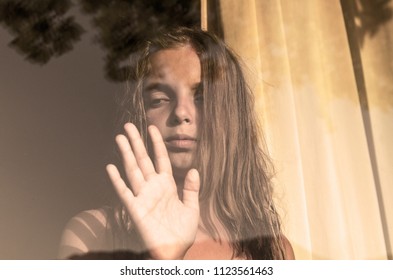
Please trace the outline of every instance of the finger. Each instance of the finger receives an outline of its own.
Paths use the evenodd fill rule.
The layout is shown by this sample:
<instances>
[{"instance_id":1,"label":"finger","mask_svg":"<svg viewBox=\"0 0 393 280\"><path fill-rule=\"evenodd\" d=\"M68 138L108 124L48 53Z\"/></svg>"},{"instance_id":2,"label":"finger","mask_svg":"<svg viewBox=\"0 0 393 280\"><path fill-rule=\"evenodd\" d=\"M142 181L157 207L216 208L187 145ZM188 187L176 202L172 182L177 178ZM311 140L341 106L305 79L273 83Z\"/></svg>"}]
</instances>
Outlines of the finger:
<instances>
[{"instance_id":1,"label":"finger","mask_svg":"<svg viewBox=\"0 0 393 280\"><path fill-rule=\"evenodd\" d=\"M165 144L164 144L162 136L157 127L151 125L148 128L150 135L153 147L154 153L155 166L158 173L162 173L164 172L170 174L172 174L172 169L171 164Z\"/></svg>"},{"instance_id":2,"label":"finger","mask_svg":"<svg viewBox=\"0 0 393 280\"><path fill-rule=\"evenodd\" d=\"M116 138L116 142L120 151L122 158L125 172L128 180L131 186L131 188L135 195L138 195L141 187L145 181L144 176L141 171L136 160L128 139L123 135L117 135Z\"/></svg>"},{"instance_id":3,"label":"finger","mask_svg":"<svg viewBox=\"0 0 393 280\"><path fill-rule=\"evenodd\" d=\"M127 123L124 128L125 128L126 133L130 141L132 149L133 152L138 165L145 179L146 179L151 175L155 174L156 173L154 167L154 166L147 152L143 141L136 127L131 123Z\"/></svg>"},{"instance_id":4,"label":"finger","mask_svg":"<svg viewBox=\"0 0 393 280\"><path fill-rule=\"evenodd\" d=\"M183 202L185 206L195 209L199 211L199 197L200 183L200 179L198 171L196 169L192 169L190 170L189 170L185 178L183 193Z\"/></svg>"},{"instance_id":5,"label":"finger","mask_svg":"<svg viewBox=\"0 0 393 280\"><path fill-rule=\"evenodd\" d=\"M129 205L132 200L134 199L134 195L130 189L127 186L124 181L121 177L119 172L115 165L110 164L106 166L106 170L114 188L117 194L122 202L125 206Z\"/></svg>"}]
</instances>

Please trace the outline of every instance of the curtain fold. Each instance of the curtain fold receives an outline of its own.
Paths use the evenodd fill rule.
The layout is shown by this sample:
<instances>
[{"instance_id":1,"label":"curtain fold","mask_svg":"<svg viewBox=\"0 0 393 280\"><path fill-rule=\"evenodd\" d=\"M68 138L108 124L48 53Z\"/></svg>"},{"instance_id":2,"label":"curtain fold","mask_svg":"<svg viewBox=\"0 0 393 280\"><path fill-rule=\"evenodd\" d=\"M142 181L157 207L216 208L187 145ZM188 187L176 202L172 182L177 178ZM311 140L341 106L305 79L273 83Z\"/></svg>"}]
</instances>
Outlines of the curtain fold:
<instances>
[{"instance_id":1,"label":"curtain fold","mask_svg":"<svg viewBox=\"0 0 393 280\"><path fill-rule=\"evenodd\" d=\"M281 205L284 230L293 245L297 259L382 259L391 258L391 244L393 229L393 189L392 182L393 150L390 144L393 137L393 77L392 32L393 25L391 20L384 22L376 33L353 43L358 46L368 103L364 104L359 101L359 82L357 74L359 65L355 65L344 16L344 7L339 0L328 1L322 0L309 1L273 0L221 0L219 4L224 39L242 58L247 69L248 78L256 96L256 109L260 116L269 150L276 167L277 204ZM354 18L354 23L362 22L362 10L366 1L358 0L357 5L358 18ZM385 9L393 9L391 1Z\"/></svg>"}]
</instances>

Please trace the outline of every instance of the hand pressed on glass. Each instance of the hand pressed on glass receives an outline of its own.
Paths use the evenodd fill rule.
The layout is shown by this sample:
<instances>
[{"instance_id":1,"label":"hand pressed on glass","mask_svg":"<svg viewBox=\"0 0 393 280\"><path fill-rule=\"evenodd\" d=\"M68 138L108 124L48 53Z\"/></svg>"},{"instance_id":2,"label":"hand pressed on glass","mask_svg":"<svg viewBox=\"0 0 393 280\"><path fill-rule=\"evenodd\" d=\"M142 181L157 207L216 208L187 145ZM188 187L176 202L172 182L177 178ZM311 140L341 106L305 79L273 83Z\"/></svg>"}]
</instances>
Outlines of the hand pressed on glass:
<instances>
[{"instance_id":1,"label":"hand pressed on glass","mask_svg":"<svg viewBox=\"0 0 393 280\"><path fill-rule=\"evenodd\" d=\"M107 165L107 171L115 189L143 240L147 249L153 259L181 259L193 243L196 235L199 219L199 205L198 196L200 184L199 179L199 174L195 169L191 169L185 178L182 202L179 198L175 181L172 175L171 165L165 145L158 129L154 126L149 126L148 130L153 144L154 156L154 165L148 154L138 131L134 125L129 123L125 125L126 136L120 135L115 138L122 156L125 172L130 188L120 176L118 169L113 165Z\"/></svg>"}]
</instances>

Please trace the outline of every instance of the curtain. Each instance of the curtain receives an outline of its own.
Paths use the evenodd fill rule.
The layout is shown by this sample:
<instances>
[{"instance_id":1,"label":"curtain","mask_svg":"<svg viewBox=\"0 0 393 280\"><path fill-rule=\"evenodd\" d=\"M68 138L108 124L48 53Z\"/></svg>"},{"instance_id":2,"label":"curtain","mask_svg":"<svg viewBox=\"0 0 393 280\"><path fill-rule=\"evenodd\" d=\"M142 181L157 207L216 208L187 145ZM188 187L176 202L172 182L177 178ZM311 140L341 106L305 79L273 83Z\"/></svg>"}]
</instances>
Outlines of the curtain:
<instances>
[{"instance_id":1,"label":"curtain","mask_svg":"<svg viewBox=\"0 0 393 280\"><path fill-rule=\"evenodd\" d=\"M241 0L209 0L205 6L207 17L220 18L224 40L243 60L249 81L256 97L256 109L260 117L264 131L264 136L276 169L276 199L280 209L284 231L293 246L297 259L391 259L393 236L393 113L393 25L391 18L393 1L351 0ZM209 30L218 28L207 24Z\"/></svg>"}]
</instances>

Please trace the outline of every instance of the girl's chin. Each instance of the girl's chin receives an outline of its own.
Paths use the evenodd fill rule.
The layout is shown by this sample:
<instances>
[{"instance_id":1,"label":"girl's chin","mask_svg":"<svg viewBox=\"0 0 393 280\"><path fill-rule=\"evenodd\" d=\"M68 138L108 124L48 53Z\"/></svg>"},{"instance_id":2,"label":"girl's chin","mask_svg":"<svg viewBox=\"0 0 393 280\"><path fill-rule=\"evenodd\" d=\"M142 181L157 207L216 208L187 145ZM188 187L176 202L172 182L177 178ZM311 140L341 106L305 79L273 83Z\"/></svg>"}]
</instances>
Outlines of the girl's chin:
<instances>
[{"instance_id":1,"label":"girl's chin","mask_svg":"<svg viewBox=\"0 0 393 280\"><path fill-rule=\"evenodd\" d=\"M194 168L195 167L191 164L184 165L186 164L178 166L175 165L172 165L172 169L173 175L176 181L177 180L184 180L187 174L190 169Z\"/></svg>"},{"instance_id":2,"label":"girl's chin","mask_svg":"<svg viewBox=\"0 0 393 280\"><path fill-rule=\"evenodd\" d=\"M172 170L174 178L177 179L184 179L186 176L189 170L193 168L191 165L190 166L185 168L183 166L182 168L178 167L172 166Z\"/></svg>"},{"instance_id":3,"label":"girl's chin","mask_svg":"<svg viewBox=\"0 0 393 280\"><path fill-rule=\"evenodd\" d=\"M194 157L192 153L169 153L169 156L172 167L173 173L174 174L179 172L181 174L185 172L186 174L190 169L194 168Z\"/></svg>"}]
</instances>

